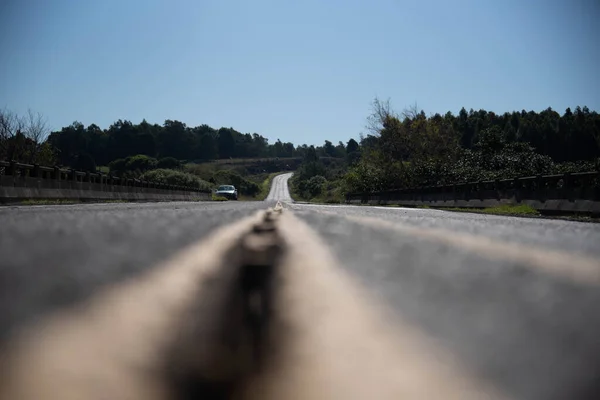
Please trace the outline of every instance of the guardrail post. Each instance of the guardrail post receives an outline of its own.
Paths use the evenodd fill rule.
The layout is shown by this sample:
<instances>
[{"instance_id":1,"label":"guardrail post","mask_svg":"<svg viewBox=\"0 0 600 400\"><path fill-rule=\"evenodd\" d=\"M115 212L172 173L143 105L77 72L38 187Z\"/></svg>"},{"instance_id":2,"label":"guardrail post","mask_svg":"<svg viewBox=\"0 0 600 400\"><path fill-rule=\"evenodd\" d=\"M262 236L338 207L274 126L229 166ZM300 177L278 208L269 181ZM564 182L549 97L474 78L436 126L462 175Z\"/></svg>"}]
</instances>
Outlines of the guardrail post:
<instances>
[{"instance_id":1,"label":"guardrail post","mask_svg":"<svg viewBox=\"0 0 600 400\"><path fill-rule=\"evenodd\" d=\"M52 179L56 182L53 182L53 187L56 189L60 189L61 185L61 176L62 172L60 168L58 166L54 166L53 170L53 174Z\"/></svg>"},{"instance_id":2,"label":"guardrail post","mask_svg":"<svg viewBox=\"0 0 600 400\"><path fill-rule=\"evenodd\" d=\"M15 160L11 160L10 162L9 171L10 175L14 177L17 175L17 163Z\"/></svg>"},{"instance_id":3,"label":"guardrail post","mask_svg":"<svg viewBox=\"0 0 600 400\"><path fill-rule=\"evenodd\" d=\"M518 178L514 178L513 181L513 185L515 201L518 203L521 201L520 186Z\"/></svg>"},{"instance_id":4,"label":"guardrail post","mask_svg":"<svg viewBox=\"0 0 600 400\"><path fill-rule=\"evenodd\" d=\"M574 201L573 184L572 178L570 173L565 173L563 176L563 182L564 198L568 199L570 201Z\"/></svg>"},{"instance_id":5,"label":"guardrail post","mask_svg":"<svg viewBox=\"0 0 600 400\"><path fill-rule=\"evenodd\" d=\"M499 200L501 199L501 188L500 179L498 178L497 177L494 181L494 189L496 193L496 199Z\"/></svg>"},{"instance_id":6,"label":"guardrail post","mask_svg":"<svg viewBox=\"0 0 600 400\"><path fill-rule=\"evenodd\" d=\"M563 176L563 188L567 188L571 186L571 182L570 175L572 174L568 173L565 173Z\"/></svg>"},{"instance_id":7,"label":"guardrail post","mask_svg":"<svg viewBox=\"0 0 600 400\"><path fill-rule=\"evenodd\" d=\"M12 186L16 186L17 165L16 161L12 160L11 159L8 169L9 175L13 176L12 177Z\"/></svg>"}]
</instances>

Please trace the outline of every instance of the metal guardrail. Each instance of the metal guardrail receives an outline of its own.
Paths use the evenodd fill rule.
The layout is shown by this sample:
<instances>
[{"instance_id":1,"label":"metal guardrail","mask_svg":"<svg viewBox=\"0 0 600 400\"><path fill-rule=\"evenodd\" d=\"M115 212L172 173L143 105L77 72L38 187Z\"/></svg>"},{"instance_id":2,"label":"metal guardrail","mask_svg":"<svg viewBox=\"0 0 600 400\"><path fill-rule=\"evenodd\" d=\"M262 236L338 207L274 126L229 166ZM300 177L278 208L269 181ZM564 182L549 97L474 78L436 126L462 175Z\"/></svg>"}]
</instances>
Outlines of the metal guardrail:
<instances>
[{"instance_id":1,"label":"metal guardrail","mask_svg":"<svg viewBox=\"0 0 600 400\"><path fill-rule=\"evenodd\" d=\"M142 188L159 191L170 191L187 192L210 193L210 190L178 185L173 185L136 179L115 177L109 174L85 172L57 167L52 167L19 163L14 161L0 161L0 186L26 187L31 185L33 179L38 183L48 181L52 183L51 188L61 188L61 183L65 183L65 186L75 184L78 189L84 189L106 191L112 191L115 187L120 188Z\"/></svg>"},{"instance_id":2,"label":"metal guardrail","mask_svg":"<svg viewBox=\"0 0 600 400\"><path fill-rule=\"evenodd\" d=\"M363 203L376 202L405 201L441 202L477 199L481 200L490 199L513 199L516 203L525 200L535 200L543 202L549 200L581 200L600 201L600 171L595 171L588 172L520 177L509 179L459 183L447 185L401 189L378 192L349 193L346 197L346 202L359 202Z\"/></svg>"}]
</instances>

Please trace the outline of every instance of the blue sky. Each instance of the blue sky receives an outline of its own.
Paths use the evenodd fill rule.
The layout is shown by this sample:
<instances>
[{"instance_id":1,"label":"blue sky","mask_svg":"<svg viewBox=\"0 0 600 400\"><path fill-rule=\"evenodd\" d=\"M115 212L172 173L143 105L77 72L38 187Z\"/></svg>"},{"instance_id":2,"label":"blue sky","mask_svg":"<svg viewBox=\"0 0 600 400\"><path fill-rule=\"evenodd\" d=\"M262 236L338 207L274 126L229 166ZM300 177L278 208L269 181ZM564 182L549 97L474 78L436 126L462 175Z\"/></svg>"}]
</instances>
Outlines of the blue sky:
<instances>
[{"instance_id":1,"label":"blue sky","mask_svg":"<svg viewBox=\"0 0 600 400\"><path fill-rule=\"evenodd\" d=\"M389 98L398 110L415 103L427 113L452 111L456 114L462 107L500 112L525 109L539 111L550 107L562 113L566 107L581 105L600 112L600 4L595 0L454 0L403 1L399 0L313 0L293 1L271 0L189 0L185 1L133 0L3 0L0 6L0 106L22 113L29 108L44 114L52 128L59 129L76 120L105 128L118 119L161 123L166 119L177 119L193 126L205 123L217 128L222 126L294 143L321 144L325 139L346 141L363 131L373 97Z\"/></svg>"}]
</instances>

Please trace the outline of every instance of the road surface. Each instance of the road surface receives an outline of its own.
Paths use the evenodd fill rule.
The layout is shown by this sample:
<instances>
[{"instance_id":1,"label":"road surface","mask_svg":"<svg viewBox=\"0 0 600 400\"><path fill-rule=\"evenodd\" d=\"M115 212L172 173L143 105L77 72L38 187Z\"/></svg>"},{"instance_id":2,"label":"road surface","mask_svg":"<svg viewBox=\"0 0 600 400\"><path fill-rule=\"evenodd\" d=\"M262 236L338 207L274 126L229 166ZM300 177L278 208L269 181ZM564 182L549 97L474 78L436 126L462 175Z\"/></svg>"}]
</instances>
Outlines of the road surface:
<instances>
[{"instance_id":1,"label":"road surface","mask_svg":"<svg viewBox=\"0 0 600 400\"><path fill-rule=\"evenodd\" d=\"M269 347L275 349L264 371L236 386L236 394L246 398L317 398L596 399L600 395L600 225L575 222L386 207L328 206L293 203L288 195L288 174L276 177L266 202L111 204L59 206L7 207L0 209L0 333L2 344L0 398L123 398L166 399L213 393L196 383L236 376L245 346L224 349L213 326L224 326L225 336L244 331L225 300L226 287L240 260L235 249L239 241L262 216L259 212L283 200L284 210L275 225L284 250L279 266L276 301Z\"/></svg>"},{"instance_id":2,"label":"road surface","mask_svg":"<svg viewBox=\"0 0 600 400\"><path fill-rule=\"evenodd\" d=\"M276 175L273 179L270 191L265 201L273 201L292 202L288 188L288 181L292 174L293 173L285 173L287 174Z\"/></svg>"}]
</instances>

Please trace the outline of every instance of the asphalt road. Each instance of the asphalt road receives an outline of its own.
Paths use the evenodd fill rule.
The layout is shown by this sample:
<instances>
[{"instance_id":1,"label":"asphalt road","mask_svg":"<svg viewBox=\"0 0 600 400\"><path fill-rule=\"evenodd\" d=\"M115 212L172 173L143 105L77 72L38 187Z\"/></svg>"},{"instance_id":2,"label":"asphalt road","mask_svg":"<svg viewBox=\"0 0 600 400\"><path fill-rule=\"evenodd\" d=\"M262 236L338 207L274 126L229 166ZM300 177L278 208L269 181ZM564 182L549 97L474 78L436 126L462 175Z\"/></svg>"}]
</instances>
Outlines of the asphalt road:
<instances>
[{"instance_id":1,"label":"asphalt road","mask_svg":"<svg viewBox=\"0 0 600 400\"><path fill-rule=\"evenodd\" d=\"M178 251L210 234L215 228L232 223L265 207L263 202L212 202L126 203L78 205L1 207L0 212L0 339L6 338L10 331L47 313L82 300L104 286L142 273Z\"/></svg>"},{"instance_id":2,"label":"asphalt road","mask_svg":"<svg viewBox=\"0 0 600 400\"><path fill-rule=\"evenodd\" d=\"M533 219L414 209L293 205L294 212L316 230L349 272L360 280L382 303L454 352L471 371L502 390L509 398L532 399L599 398L600 388L600 225L564 221ZM580 258L590 269L577 267Z\"/></svg>"},{"instance_id":3,"label":"asphalt road","mask_svg":"<svg viewBox=\"0 0 600 400\"><path fill-rule=\"evenodd\" d=\"M301 219L339 262L339 269L366 291L391 319L397 318L446 351L470 374L501 394L500 398L523 399L600 399L600 225L566 221L492 216L431 210L377 207L308 205L292 203L286 186L290 174L275 177L267 202L112 204L18 207L0 208L0 339L5 340L20 327L34 325L41 317L81 302L106 287L145 273L191 244L208 238L216 228L226 226L282 200L288 212ZM302 262L303 253L298 251L298 262Z\"/></svg>"},{"instance_id":4,"label":"asphalt road","mask_svg":"<svg viewBox=\"0 0 600 400\"><path fill-rule=\"evenodd\" d=\"M274 177L270 191L266 199L268 201L273 201L292 202L288 188L288 181L292 174L293 173L286 173Z\"/></svg>"}]
</instances>

